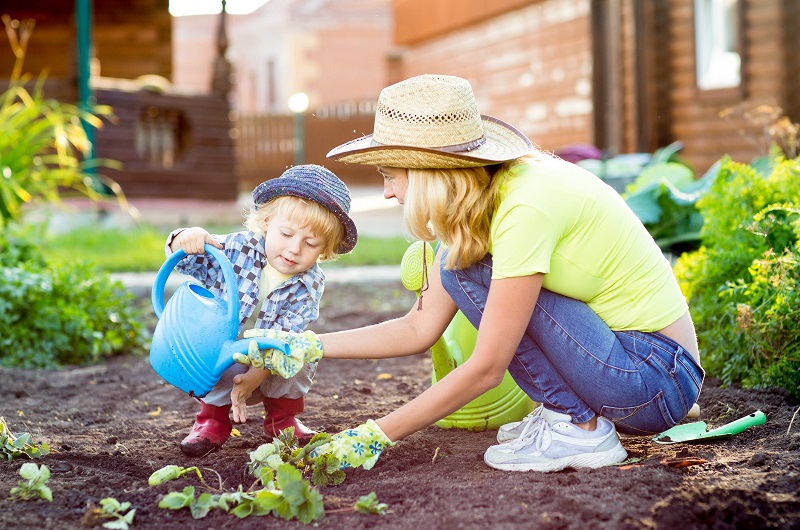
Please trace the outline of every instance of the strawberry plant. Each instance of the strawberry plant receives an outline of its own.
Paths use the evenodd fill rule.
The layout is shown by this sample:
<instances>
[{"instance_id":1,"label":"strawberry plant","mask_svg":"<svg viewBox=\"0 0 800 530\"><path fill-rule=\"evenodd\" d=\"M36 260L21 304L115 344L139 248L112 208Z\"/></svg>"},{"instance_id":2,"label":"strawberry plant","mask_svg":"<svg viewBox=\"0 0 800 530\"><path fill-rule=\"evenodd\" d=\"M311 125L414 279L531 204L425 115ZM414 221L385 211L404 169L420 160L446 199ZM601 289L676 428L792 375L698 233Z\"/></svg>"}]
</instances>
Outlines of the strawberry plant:
<instances>
[{"instance_id":1,"label":"strawberry plant","mask_svg":"<svg viewBox=\"0 0 800 530\"><path fill-rule=\"evenodd\" d=\"M205 517L211 509L221 509L240 518L272 514L286 520L296 519L305 524L320 518L325 514L321 495L308 481L303 479L300 470L289 464L281 464L275 473L270 469L265 469L261 474L261 482L266 482L261 489L244 491L240 485L236 492L217 493L203 492L196 498L194 486L188 486L179 492L171 492L162 498L158 505L161 508L175 510L189 508L193 518L198 519Z\"/></svg>"},{"instance_id":2,"label":"strawberry plant","mask_svg":"<svg viewBox=\"0 0 800 530\"><path fill-rule=\"evenodd\" d=\"M31 458L37 458L49 454L49 446L46 444L36 444L31 441L31 435L28 433L12 433L4 418L0 416L0 459L9 461L24 456Z\"/></svg>"},{"instance_id":3,"label":"strawberry plant","mask_svg":"<svg viewBox=\"0 0 800 530\"><path fill-rule=\"evenodd\" d=\"M339 485L345 480L345 473L339 469L339 460L330 455L322 455L318 457L310 457L311 453L317 448L331 441L331 436L326 433L317 433L306 446L300 447L297 439L294 435L294 427L289 427L281 432L272 442L263 444L250 453L250 462L247 469L255 478L260 478L264 470L277 470L282 464L287 463L297 467L304 475L310 475L312 481L316 486Z\"/></svg>"},{"instance_id":4,"label":"strawberry plant","mask_svg":"<svg viewBox=\"0 0 800 530\"><path fill-rule=\"evenodd\" d=\"M100 507L92 507L88 518L91 522L102 519L114 519L102 523L103 528L115 530L128 530L133 523L136 510L131 508L131 502L123 502L121 503L114 498L105 498L100 501Z\"/></svg>"},{"instance_id":5,"label":"strawberry plant","mask_svg":"<svg viewBox=\"0 0 800 530\"><path fill-rule=\"evenodd\" d=\"M154 472L147 482L153 487L194 472L209 490L196 495L195 486L187 486L181 491L168 492L159 502L159 508L174 510L188 508L195 519L203 518L213 509L220 509L239 518L272 515L287 520L296 519L305 524L322 518L325 513L322 496L314 486L338 485L344 481L346 476L338 459L328 454L323 454L317 457L310 456L315 449L331 441L331 435L319 432L305 447L300 447L293 428L289 427L281 432L272 442L263 444L250 453L250 461L246 467L248 472L257 479L246 491L241 484L234 492L222 491L222 480L218 490L212 490L203 480L202 474L196 467L186 468L175 465L168 465ZM374 492L360 498L353 507L356 511L384 515L388 505L377 502ZM306 477L311 477L312 484Z\"/></svg>"},{"instance_id":6,"label":"strawberry plant","mask_svg":"<svg viewBox=\"0 0 800 530\"><path fill-rule=\"evenodd\" d=\"M152 473L148 480L148 484L151 486L156 486L168 481L176 479L194 471L202 482L204 480L200 471L197 467L184 468L176 465L168 465Z\"/></svg>"},{"instance_id":7,"label":"strawberry plant","mask_svg":"<svg viewBox=\"0 0 800 530\"><path fill-rule=\"evenodd\" d=\"M34 463L26 463L21 466L19 473L24 480L20 481L18 485L10 490L10 498L21 500L34 500L40 498L52 503L52 491L46 484L50 477L50 472L48 467L44 465L38 466Z\"/></svg>"},{"instance_id":8,"label":"strawberry plant","mask_svg":"<svg viewBox=\"0 0 800 530\"><path fill-rule=\"evenodd\" d=\"M388 505L384 503L379 503L375 492L373 490L370 494L360 497L354 506L355 510L361 513L384 515L387 511Z\"/></svg>"}]
</instances>

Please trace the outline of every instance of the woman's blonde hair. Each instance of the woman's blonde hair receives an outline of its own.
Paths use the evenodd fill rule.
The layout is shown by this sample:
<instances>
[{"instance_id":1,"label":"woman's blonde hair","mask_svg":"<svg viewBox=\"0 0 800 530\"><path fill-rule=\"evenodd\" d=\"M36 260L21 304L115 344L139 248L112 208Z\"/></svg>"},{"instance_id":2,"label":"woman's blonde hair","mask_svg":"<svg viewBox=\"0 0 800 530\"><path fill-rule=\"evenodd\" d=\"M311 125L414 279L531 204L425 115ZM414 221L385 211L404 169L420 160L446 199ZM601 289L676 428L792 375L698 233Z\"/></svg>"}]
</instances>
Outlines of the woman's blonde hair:
<instances>
[{"instance_id":1,"label":"woman's blonde hair","mask_svg":"<svg viewBox=\"0 0 800 530\"><path fill-rule=\"evenodd\" d=\"M404 212L405 224L410 234L417 239L428 241L439 239L448 246L448 254L444 265L446 269L464 269L479 261L489 252L491 224L497 205L499 179L494 176L523 160L516 159L500 165L449 169L407 169L408 183L405 196Z\"/></svg>"},{"instance_id":2,"label":"woman's blonde hair","mask_svg":"<svg viewBox=\"0 0 800 530\"><path fill-rule=\"evenodd\" d=\"M249 230L262 236L266 233L266 226L270 219L283 215L288 219L299 224L303 228L307 227L318 237L324 239L324 246L319 258L322 261L334 260L338 255L335 251L345 236L345 228L334 214L316 202L292 196L280 196L262 205L252 207L247 214L244 226Z\"/></svg>"}]
</instances>

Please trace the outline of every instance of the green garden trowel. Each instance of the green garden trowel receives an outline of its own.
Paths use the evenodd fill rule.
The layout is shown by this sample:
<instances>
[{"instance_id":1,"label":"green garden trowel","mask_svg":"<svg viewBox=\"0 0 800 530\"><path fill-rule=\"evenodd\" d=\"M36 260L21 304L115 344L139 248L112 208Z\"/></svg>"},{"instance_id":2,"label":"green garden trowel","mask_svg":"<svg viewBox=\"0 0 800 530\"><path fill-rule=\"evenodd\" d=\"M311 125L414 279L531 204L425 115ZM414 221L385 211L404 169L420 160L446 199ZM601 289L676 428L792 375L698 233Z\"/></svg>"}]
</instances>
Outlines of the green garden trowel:
<instances>
[{"instance_id":1,"label":"green garden trowel","mask_svg":"<svg viewBox=\"0 0 800 530\"><path fill-rule=\"evenodd\" d=\"M730 438L750 427L766 423L766 415L759 410L749 415L717 428L711 430L707 430L707 426L705 422L696 422L675 426L653 437L653 441L660 444L667 444L693 442L703 442Z\"/></svg>"}]
</instances>

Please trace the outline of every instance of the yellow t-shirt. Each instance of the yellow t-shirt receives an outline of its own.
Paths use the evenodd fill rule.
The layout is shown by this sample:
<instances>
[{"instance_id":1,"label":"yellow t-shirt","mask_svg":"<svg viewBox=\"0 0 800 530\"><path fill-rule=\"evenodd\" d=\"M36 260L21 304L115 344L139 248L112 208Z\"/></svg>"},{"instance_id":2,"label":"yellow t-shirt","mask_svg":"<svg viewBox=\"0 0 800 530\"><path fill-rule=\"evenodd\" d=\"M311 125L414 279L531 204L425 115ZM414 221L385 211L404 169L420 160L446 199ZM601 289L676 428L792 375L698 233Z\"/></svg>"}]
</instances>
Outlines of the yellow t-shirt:
<instances>
[{"instance_id":1,"label":"yellow t-shirt","mask_svg":"<svg viewBox=\"0 0 800 530\"><path fill-rule=\"evenodd\" d=\"M583 301L614 330L657 331L676 321L688 308L669 263L644 227L617 192L588 171L563 160L542 156L497 175L502 181L499 188L499 206L492 221L490 252L493 257L493 279L524 276L544 272L543 287L553 292Z\"/></svg>"}]
</instances>

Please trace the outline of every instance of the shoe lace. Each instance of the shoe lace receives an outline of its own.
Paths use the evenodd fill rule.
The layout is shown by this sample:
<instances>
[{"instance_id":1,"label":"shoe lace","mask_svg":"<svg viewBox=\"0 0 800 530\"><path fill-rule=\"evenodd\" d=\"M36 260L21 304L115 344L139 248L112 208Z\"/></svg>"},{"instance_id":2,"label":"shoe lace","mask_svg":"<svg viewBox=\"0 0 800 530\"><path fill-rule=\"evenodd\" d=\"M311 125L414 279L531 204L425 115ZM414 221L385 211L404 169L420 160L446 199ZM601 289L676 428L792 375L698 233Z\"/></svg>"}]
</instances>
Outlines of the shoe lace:
<instances>
[{"instance_id":1,"label":"shoe lace","mask_svg":"<svg viewBox=\"0 0 800 530\"><path fill-rule=\"evenodd\" d=\"M522 432L518 438L509 443L512 448L519 448L533 446L536 451L543 451L549 444L551 437L552 428L540 413L528 420Z\"/></svg>"},{"instance_id":2,"label":"shoe lace","mask_svg":"<svg viewBox=\"0 0 800 530\"><path fill-rule=\"evenodd\" d=\"M543 406L540 405L523 418L521 421L524 429L528 424L538 421L542 416Z\"/></svg>"}]
</instances>

